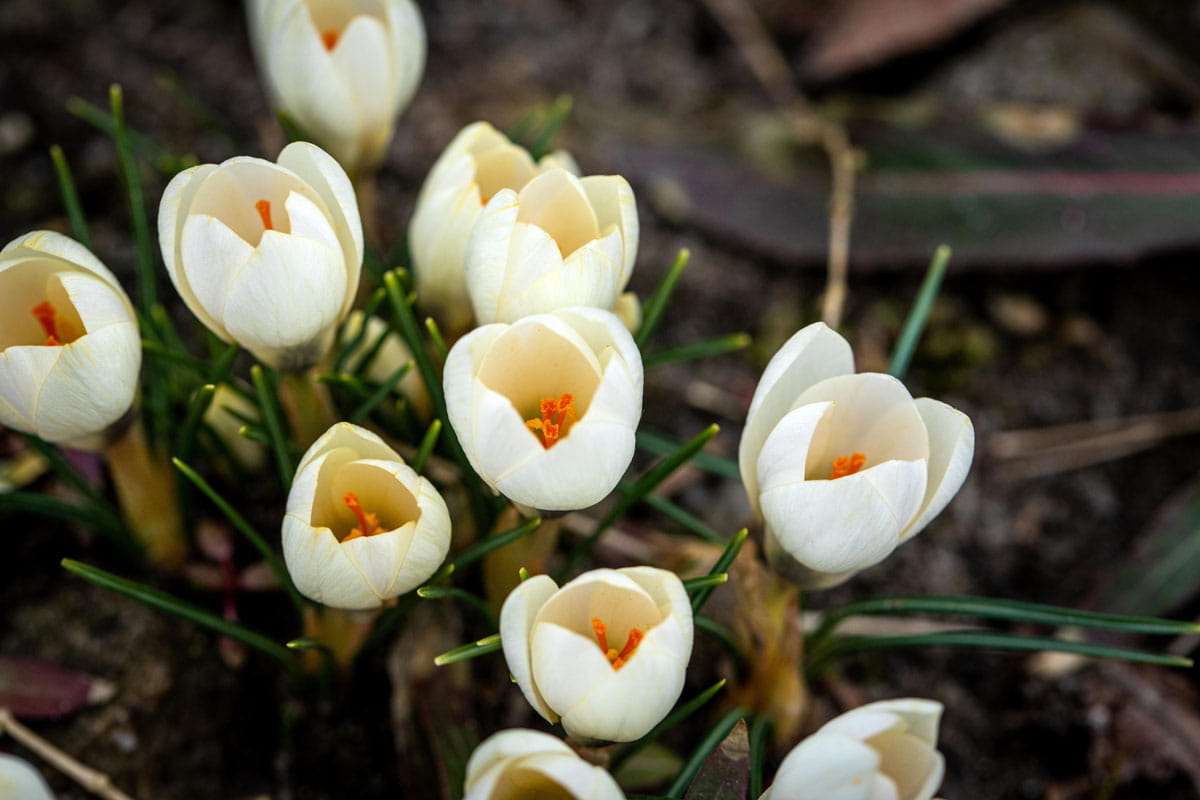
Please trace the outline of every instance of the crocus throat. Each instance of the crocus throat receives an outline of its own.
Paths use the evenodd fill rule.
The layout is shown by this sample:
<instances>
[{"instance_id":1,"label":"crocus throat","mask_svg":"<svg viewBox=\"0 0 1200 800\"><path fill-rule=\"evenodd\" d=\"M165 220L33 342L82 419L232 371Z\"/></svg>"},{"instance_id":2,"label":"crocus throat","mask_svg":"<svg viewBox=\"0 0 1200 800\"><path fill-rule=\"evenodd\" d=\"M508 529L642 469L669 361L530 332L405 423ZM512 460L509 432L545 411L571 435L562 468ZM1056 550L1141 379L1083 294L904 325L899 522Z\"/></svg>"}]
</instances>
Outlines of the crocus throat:
<instances>
[{"instance_id":1,"label":"crocus throat","mask_svg":"<svg viewBox=\"0 0 1200 800\"><path fill-rule=\"evenodd\" d=\"M56 324L57 313L51 302L47 300L38 304L31 309L31 313L37 320L46 335L44 346L58 346L62 344L57 335Z\"/></svg>"},{"instance_id":2,"label":"crocus throat","mask_svg":"<svg viewBox=\"0 0 1200 800\"><path fill-rule=\"evenodd\" d=\"M333 51L339 41L340 35L339 31L327 30L320 34L321 40L323 45L327 51Z\"/></svg>"},{"instance_id":3,"label":"crocus throat","mask_svg":"<svg viewBox=\"0 0 1200 800\"><path fill-rule=\"evenodd\" d=\"M634 627L630 630L624 647L619 651L608 646L606 625L598 618L592 618L591 623L600 648L607 660L611 663L614 670L619 670L632 656L644 637L644 632Z\"/></svg>"},{"instance_id":4,"label":"crocus throat","mask_svg":"<svg viewBox=\"0 0 1200 800\"><path fill-rule=\"evenodd\" d=\"M264 230L274 230L271 219L271 205L269 200L262 199L255 202L255 208L261 219Z\"/></svg>"},{"instance_id":5,"label":"crocus throat","mask_svg":"<svg viewBox=\"0 0 1200 800\"><path fill-rule=\"evenodd\" d=\"M833 459L830 480L831 480L855 474L865 465L866 459L866 455L856 452L848 456L843 456Z\"/></svg>"},{"instance_id":6,"label":"crocus throat","mask_svg":"<svg viewBox=\"0 0 1200 800\"><path fill-rule=\"evenodd\" d=\"M357 497L354 492L347 492L343 498L343 503L356 515L358 522L358 527L353 528L350 534L342 540L343 542L352 540L356 538L372 536L383 532L383 528L379 523L377 514L364 511Z\"/></svg>"},{"instance_id":7,"label":"crocus throat","mask_svg":"<svg viewBox=\"0 0 1200 800\"><path fill-rule=\"evenodd\" d=\"M545 449L549 449L561 438L567 435L571 426L576 422L576 414L573 404L574 398L571 393L564 393L556 400L552 398L543 398L540 402L541 417L528 420L524 423L539 439Z\"/></svg>"}]
</instances>

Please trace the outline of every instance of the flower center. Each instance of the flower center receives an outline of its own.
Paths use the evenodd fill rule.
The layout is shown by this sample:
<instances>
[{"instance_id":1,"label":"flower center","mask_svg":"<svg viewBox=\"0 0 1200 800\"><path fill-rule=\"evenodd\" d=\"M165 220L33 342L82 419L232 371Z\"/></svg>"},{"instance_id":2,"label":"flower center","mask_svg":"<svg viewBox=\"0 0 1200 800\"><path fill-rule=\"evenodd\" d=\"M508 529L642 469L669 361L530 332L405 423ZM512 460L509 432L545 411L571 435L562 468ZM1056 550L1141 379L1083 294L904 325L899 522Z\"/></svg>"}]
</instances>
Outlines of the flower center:
<instances>
[{"instance_id":1,"label":"flower center","mask_svg":"<svg viewBox=\"0 0 1200 800\"><path fill-rule=\"evenodd\" d=\"M333 51L339 41L340 33L335 30L326 30L320 34L322 43L327 51Z\"/></svg>"},{"instance_id":2,"label":"flower center","mask_svg":"<svg viewBox=\"0 0 1200 800\"><path fill-rule=\"evenodd\" d=\"M343 498L343 503L356 515L358 522L358 527L353 528L350 534L342 540L343 542L352 540L356 538L372 536L384 532L375 513L365 512L354 492L346 492Z\"/></svg>"},{"instance_id":3,"label":"flower center","mask_svg":"<svg viewBox=\"0 0 1200 800\"><path fill-rule=\"evenodd\" d=\"M607 629L604 623L598 618L592 618L591 623L600 648L607 660L611 663L614 670L619 670L632 656L645 635L640 629L632 628L629 632L624 646L619 652L614 648L609 648L607 638Z\"/></svg>"},{"instance_id":4,"label":"flower center","mask_svg":"<svg viewBox=\"0 0 1200 800\"><path fill-rule=\"evenodd\" d=\"M556 400L552 398L543 398L540 402L541 417L524 421L525 425L537 436L545 449L549 449L561 438L568 434L571 426L576 422L576 413L574 407L574 396L570 393L564 393Z\"/></svg>"},{"instance_id":5,"label":"flower center","mask_svg":"<svg viewBox=\"0 0 1200 800\"><path fill-rule=\"evenodd\" d=\"M271 205L269 200L262 199L255 202L255 208L261 219L264 230L274 230L271 219Z\"/></svg>"},{"instance_id":6,"label":"flower center","mask_svg":"<svg viewBox=\"0 0 1200 800\"><path fill-rule=\"evenodd\" d=\"M830 480L832 480L855 474L865 465L866 457L864 454L856 452L848 456L841 456L833 460Z\"/></svg>"},{"instance_id":7,"label":"flower center","mask_svg":"<svg viewBox=\"0 0 1200 800\"><path fill-rule=\"evenodd\" d=\"M47 337L43 346L58 346L62 344L57 334L56 325L57 312L50 301L46 300L33 307L30 311L42 328Z\"/></svg>"}]
</instances>

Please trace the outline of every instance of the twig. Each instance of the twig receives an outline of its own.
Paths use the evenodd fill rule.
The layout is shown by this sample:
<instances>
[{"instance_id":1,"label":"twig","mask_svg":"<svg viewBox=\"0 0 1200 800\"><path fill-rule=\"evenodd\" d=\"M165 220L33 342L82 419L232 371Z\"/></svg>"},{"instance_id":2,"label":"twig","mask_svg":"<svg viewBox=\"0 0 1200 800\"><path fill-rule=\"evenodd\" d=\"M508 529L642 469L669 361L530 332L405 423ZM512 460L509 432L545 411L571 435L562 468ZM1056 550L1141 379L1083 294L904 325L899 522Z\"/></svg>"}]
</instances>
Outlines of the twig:
<instances>
[{"instance_id":1,"label":"twig","mask_svg":"<svg viewBox=\"0 0 1200 800\"><path fill-rule=\"evenodd\" d=\"M108 775L85 765L70 756L17 721L7 708L0 707L0 734L7 733L15 740L36 754L56 769L71 778L93 794L106 800L134 800L113 785Z\"/></svg>"},{"instance_id":2,"label":"twig","mask_svg":"<svg viewBox=\"0 0 1200 800\"><path fill-rule=\"evenodd\" d=\"M806 98L797 88L788 62L750 6L743 0L704 0L704 4L739 48L755 76L782 112L799 140L819 142L826 154L831 170L829 237L826 289L822 305L822 319L833 328L840 324L846 296L850 233L854 209L854 184L860 155L851 145L844 129L839 123L823 120L814 114Z\"/></svg>"}]
</instances>

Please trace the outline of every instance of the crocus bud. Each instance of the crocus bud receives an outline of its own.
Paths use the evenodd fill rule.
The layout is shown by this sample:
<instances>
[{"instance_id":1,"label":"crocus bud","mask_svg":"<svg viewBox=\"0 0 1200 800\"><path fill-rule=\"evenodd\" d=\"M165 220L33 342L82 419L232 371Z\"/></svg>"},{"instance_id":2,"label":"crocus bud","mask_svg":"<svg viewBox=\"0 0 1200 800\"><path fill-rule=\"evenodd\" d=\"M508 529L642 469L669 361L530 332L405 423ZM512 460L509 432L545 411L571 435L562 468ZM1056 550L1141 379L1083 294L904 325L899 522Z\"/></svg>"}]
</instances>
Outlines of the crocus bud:
<instances>
[{"instance_id":1,"label":"crocus bud","mask_svg":"<svg viewBox=\"0 0 1200 800\"><path fill-rule=\"evenodd\" d=\"M6 753L0 753L0 798L15 800L54 800L54 796L42 776L33 766L23 759Z\"/></svg>"},{"instance_id":2,"label":"crocus bud","mask_svg":"<svg viewBox=\"0 0 1200 800\"><path fill-rule=\"evenodd\" d=\"M585 761L557 737L531 730L511 729L492 735L477 747L467 762L463 800L514 800L518 798L558 798L562 800L624 800L625 796L611 775L601 768Z\"/></svg>"},{"instance_id":3,"label":"crocus bud","mask_svg":"<svg viewBox=\"0 0 1200 800\"><path fill-rule=\"evenodd\" d=\"M310 447L300 462L288 496L282 530L282 545L286 566L299 592L317 602L343 609L371 609L425 582L436 570L449 550L451 521L444 500L430 482L408 467L395 451L369 430L344 422L334 425Z\"/></svg>"},{"instance_id":4,"label":"crocus bud","mask_svg":"<svg viewBox=\"0 0 1200 800\"><path fill-rule=\"evenodd\" d=\"M163 259L172 282L191 311L219 338L242 345L267 365L297 372L314 365L329 347L337 324L349 311L357 289L363 254L362 227L353 189L345 172L328 154L310 143L294 142L283 149L276 164L254 157L236 157L219 164L200 165L177 174L166 188L159 207L158 230Z\"/></svg>"},{"instance_id":5,"label":"crocus bud","mask_svg":"<svg viewBox=\"0 0 1200 800\"><path fill-rule=\"evenodd\" d=\"M256 422L260 420L259 406L226 383L217 385L211 401L203 416L204 422L243 468L254 471L266 461L266 450L260 442L242 435L241 431L249 421Z\"/></svg>"},{"instance_id":6,"label":"crocus bud","mask_svg":"<svg viewBox=\"0 0 1200 800\"><path fill-rule=\"evenodd\" d=\"M693 640L693 618L689 598L680 580L673 572L649 567L589 570L560 588L545 574L526 579L509 594L500 611L500 635L506 661L516 683L535 710L550 723L561 721L569 736L583 740L630 741L640 738L665 717L681 694Z\"/></svg>"},{"instance_id":7,"label":"crocus bud","mask_svg":"<svg viewBox=\"0 0 1200 800\"><path fill-rule=\"evenodd\" d=\"M939 702L921 699L897 699L871 703L835 718L794 748L781 763L772 785L758 800L787 800L800 797L833 798L840 800L931 800L941 783L944 772L944 758L936 749L939 718L943 707Z\"/></svg>"},{"instance_id":8,"label":"crocus bud","mask_svg":"<svg viewBox=\"0 0 1200 800\"><path fill-rule=\"evenodd\" d=\"M431 414L431 401L420 374L411 363L413 358L412 353L399 335L394 332L389 332L387 324L375 315L367 318L360 309L351 312L341 330L339 338L341 346L347 347L358 337L359 341L346 356L345 369L364 375L370 381L380 384L385 383L399 369L409 364L408 370L396 385L395 390L405 397L418 417L427 420Z\"/></svg>"},{"instance_id":9,"label":"crocus bud","mask_svg":"<svg viewBox=\"0 0 1200 800\"><path fill-rule=\"evenodd\" d=\"M516 321L522 317L572 306L590 306L612 311L630 278L636 255L639 231L636 203L630 185L621 176L590 176L579 179L561 167L539 174L518 191L500 188L487 203L471 235L466 254L466 279L476 319L481 324Z\"/></svg>"},{"instance_id":10,"label":"crocus bud","mask_svg":"<svg viewBox=\"0 0 1200 800\"><path fill-rule=\"evenodd\" d=\"M250 0L247 5L252 41L274 105L285 111L306 134L327 150L353 175L375 169L381 162L394 133L395 119L410 101L423 72L426 46L424 27L418 10L412 0L392 0L337 2L330 0Z\"/></svg>"},{"instance_id":11,"label":"crocus bud","mask_svg":"<svg viewBox=\"0 0 1200 800\"><path fill-rule=\"evenodd\" d=\"M478 328L458 341L450 351L443 372L449 420L473 468L492 489L527 508L547 510L576 510L592 505L610 493L632 460L635 432L641 413L643 370L640 354L629 333L612 313L590 308L574 308L525 318L511 325L497 323Z\"/></svg>"},{"instance_id":12,"label":"crocus bud","mask_svg":"<svg viewBox=\"0 0 1200 800\"><path fill-rule=\"evenodd\" d=\"M526 149L512 142L487 122L476 122L464 128L450 143L430 171L420 192L409 229L409 241L418 298L422 306L431 310L449 331L464 331L471 326L472 312L464 270L464 264L469 237L487 202L502 189L520 190L536 175L558 166L578 175L578 167L569 154L561 151L546 156L535 163Z\"/></svg>"},{"instance_id":13,"label":"crocus bud","mask_svg":"<svg viewBox=\"0 0 1200 800\"><path fill-rule=\"evenodd\" d=\"M134 400L141 359L140 337L133 307L114 275L87 249L70 238L50 231L37 231L11 241L0 253L0 424L54 442L95 450L104 445L104 433L128 412Z\"/></svg>"},{"instance_id":14,"label":"crocus bud","mask_svg":"<svg viewBox=\"0 0 1200 800\"><path fill-rule=\"evenodd\" d=\"M740 472L753 509L765 520L765 550L773 567L805 588L828 587L884 559L899 544L916 535L948 504L965 479L973 455L974 433L970 418L946 404L927 398L913 399L901 381L886 374L855 373L849 343L821 322L798 331L771 359L754 395L739 448Z\"/></svg>"}]
</instances>

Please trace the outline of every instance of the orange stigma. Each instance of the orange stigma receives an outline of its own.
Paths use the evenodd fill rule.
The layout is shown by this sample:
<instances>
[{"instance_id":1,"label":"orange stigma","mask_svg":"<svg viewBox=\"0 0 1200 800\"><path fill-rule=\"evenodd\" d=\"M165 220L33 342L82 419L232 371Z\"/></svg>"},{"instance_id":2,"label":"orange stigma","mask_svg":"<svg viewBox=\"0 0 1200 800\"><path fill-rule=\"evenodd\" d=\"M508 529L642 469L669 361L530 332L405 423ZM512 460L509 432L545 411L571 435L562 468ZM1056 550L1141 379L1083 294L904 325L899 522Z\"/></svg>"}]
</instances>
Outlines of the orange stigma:
<instances>
[{"instance_id":1,"label":"orange stigma","mask_svg":"<svg viewBox=\"0 0 1200 800\"><path fill-rule=\"evenodd\" d=\"M340 35L339 31L327 30L321 33L321 41L327 51L333 51L339 41Z\"/></svg>"},{"instance_id":2,"label":"orange stigma","mask_svg":"<svg viewBox=\"0 0 1200 800\"><path fill-rule=\"evenodd\" d=\"M540 405L541 417L525 421L526 426L537 436L542 443L544 448L548 449L569 432L569 428L576 420L576 414L573 405L573 395L569 393L563 393L558 400L551 398L545 398L541 400Z\"/></svg>"},{"instance_id":3,"label":"orange stigma","mask_svg":"<svg viewBox=\"0 0 1200 800\"><path fill-rule=\"evenodd\" d=\"M619 652L614 648L608 646L606 625L598 618L592 618L591 622L593 630L600 648L607 660L611 663L614 670L620 669L632 656L645 635L640 629L632 628L629 632L625 645Z\"/></svg>"},{"instance_id":4,"label":"orange stigma","mask_svg":"<svg viewBox=\"0 0 1200 800\"><path fill-rule=\"evenodd\" d=\"M356 515L359 525L351 530L351 534L342 539L343 542L357 538L375 535L384 532L379 522L377 514L365 512L362 508L357 497L354 492L347 492L343 498L343 503Z\"/></svg>"},{"instance_id":5,"label":"orange stigma","mask_svg":"<svg viewBox=\"0 0 1200 800\"><path fill-rule=\"evenodd\" d=\"M274 229L271 219L271 202L265 199L260 199L255 204L255 208L260 216L265 231Z\"/></svg>"},{"instance_id":6,"label":"orange stigma","mask_svg":"<svg viewBox=\"0 0 1200 800\"><path fill-rule=\"evenodd\" d=\"M38 322L46 335L45 346L59 346L62 342L57 338L56 321L57 313L52 304L47 300L38 304L31 309L32 314Z\"/></svg>"},{"instance_id":7,"label":"orange stigma","mask_svg":"<svg viewBox=\"0 0 1200 800\"><path fill-rule=\"evenodd\" d=\"M855 474L864 466L867 457L861 453L856 452L851 455L835 458L832 464L832 468L830 479L831 480Z\"/></svg>"}]
</instances>

